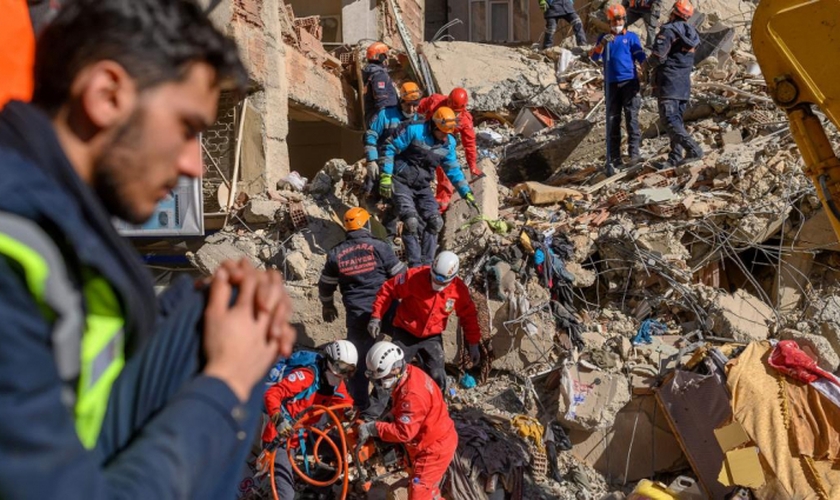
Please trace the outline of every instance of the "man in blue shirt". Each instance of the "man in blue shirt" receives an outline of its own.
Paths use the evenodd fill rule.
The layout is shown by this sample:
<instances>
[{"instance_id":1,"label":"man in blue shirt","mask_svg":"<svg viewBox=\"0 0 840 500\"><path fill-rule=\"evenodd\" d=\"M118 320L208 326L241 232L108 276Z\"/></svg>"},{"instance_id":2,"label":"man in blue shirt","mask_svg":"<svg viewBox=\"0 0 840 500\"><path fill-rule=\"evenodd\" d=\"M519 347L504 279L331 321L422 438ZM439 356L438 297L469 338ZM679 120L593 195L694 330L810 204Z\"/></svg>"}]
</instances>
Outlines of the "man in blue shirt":
<instances>
[{"instance_id":1,"label":"man in blue shirt","mask_svg":"<svg viewBox=\"0 0 840 500\"><path fill-rule=\"evenodd\" d=\"M608 112L607 126L608 148L607 154L608 171L621 166L621 115L623 109L628 137L628 153L631 164L640 160L640 149L641 133L638 120L641 99L639 94L640 88L636 63L642 64L646 58L638 36L634 33L627 30L625 25L626 11L621 5L615 4L608 7L606 12L611 26L611 33L600 36L596 45L589 54L592 60L597 62L603 59L606 51L605 70L605 78L608 87L606 104Z\"/></svg>"},{"instance_id":2,"label":"man in blue shirt","mask_svg":"<svg viewBox=\"0 0 840 500\"><path fill-rule=\"evenodd\" d=\"M429 122L411 122L403 125L398 133L391 137L384 147L382 173L380 177L380 194L386 198L392 198L398 216L404 223L403 236L409 267L431 264L436 252L438 233L444 227L438 204L431 189L431 182L435 175L435 169L439 164L458 192L473 208L477 209L475 198L465 178L455 152L455 141L452 135L457 125L455 112L447 107L440 107Z\"/></svg>"}]
</instances>

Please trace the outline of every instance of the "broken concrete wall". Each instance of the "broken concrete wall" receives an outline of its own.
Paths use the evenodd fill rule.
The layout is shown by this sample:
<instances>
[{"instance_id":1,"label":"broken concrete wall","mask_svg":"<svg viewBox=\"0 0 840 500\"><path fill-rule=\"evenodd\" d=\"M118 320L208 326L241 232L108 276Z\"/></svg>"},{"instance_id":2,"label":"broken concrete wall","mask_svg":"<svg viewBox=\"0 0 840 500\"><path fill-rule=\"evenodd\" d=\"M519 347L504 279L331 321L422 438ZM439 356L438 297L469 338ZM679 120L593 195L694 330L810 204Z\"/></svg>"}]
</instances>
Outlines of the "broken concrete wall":
<instances>
[{"instance_id":1,"label":"broken concrete wall","mask_svg":"<svg viewBox=\"0 0 840 500\"><path fill-rule=\"evenodd\" d=\"M336 74L327 70L300 52L291 50L286 61L287 67L287 74L290 79L290 89L289 98L297 105L323 119L345 126L355 126L358 122L355 92L351 86Z\"/></svg>"}]
</instances>

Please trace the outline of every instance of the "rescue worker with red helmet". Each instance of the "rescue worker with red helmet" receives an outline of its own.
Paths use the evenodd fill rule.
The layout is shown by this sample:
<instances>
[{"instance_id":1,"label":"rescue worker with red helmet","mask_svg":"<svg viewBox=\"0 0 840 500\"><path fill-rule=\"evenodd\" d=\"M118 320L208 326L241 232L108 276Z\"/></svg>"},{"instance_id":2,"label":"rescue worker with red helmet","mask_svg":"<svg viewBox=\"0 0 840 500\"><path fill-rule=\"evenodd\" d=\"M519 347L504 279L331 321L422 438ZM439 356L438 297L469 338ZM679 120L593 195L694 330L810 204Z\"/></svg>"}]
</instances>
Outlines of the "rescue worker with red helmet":
<instances>
[{"instance_id":1,"label":"rescue worker with red helmet","mask_svg":"<svg viewBox=\"0 0 840 500\"><path fill-rule=\"evenodd\" d=\"M338 310L335 305L334 296L336 288L340 289L346 316L347 340L353 343L363 359L373 342L365 330L370 318L374 300L383 283L388 279L404 272L406 268L404 263L400 262L389 244L373 237L369 228L370 214L361 207L353 207L344 214L344 228L346 232L346 239L330 250L318 283L323 318L326 323L334 322L338 317ZM363 411L369 406L368 382L363 370L357 370L348 383L351 394L358 407Z\"/></svg>"},{"instance_id":2,"label":"rescue worker with red helmet","mask_svg":"<svg viewBox=\"0 0 840 500\"><path fill-rule=\"evenodd\" d=\"M365 122L369 124L379 110L389 107L397 106L398 102L396 90L387 68L388 46L378 41L371 44L366 51L367 64L362 71L364 90Z\"/></svg>"},{"instance_id":3,"label":"rescue worker with red helmet","mask_svg":"<svg viewBox=\"0 0 840 500\"><path fill-rule=\"evenodd\" d=\"M476 308L467 286L458 276L460 261L455 252L443 251L436 258L433 265L409 269L406 273L390 279L384 283L375 300L368 331L374 339L380 335L383 316L394 301L399 301L393 323L392 340L404 350L408 362L418 355L422 366L442 390L445 384L444 355L442 333L446 328L450 314L454 311L461 322L472 365L477 365L480 360L479 344L481 335Z\"/></svg>"},{"instance_id":4,"label":"rescue worker with red helmet","mask_svg":"<svg viewBox=\"0 0 840 500\"><path fill-rule=\"evenodd\" d=\"M451 108L456 114L457 123L455 132L463 148L466 162L473 177L477 178L483 175L477 164L476 140L473 117L467 109L468 101L468 94L466 90L460 87L452 90L448 96L436 93L422 99L417 112L427 120L431 120L435 112L441 107L445 106ZM442 168L438 166L436 173L437 186L435 197L439 204L441 213L445 212L454 192L454 188L447 178Z\"/></svg>"},{"instance_id":5,"label":"rescue worker with red helmet","mask_svg":"<svg viewBox=\"0 0 840 500\"><path fill-rule=\"evenodd\" d=\"M349 395L344 382L357 371L358 354L354 345L346 340L338 340L327 345L312 366L294 367L264 393L264 404L270 419L265 425L262 436L263 447L267 446L277 438L286 439L291 438L294 423L303 410L314 405L331 406L341 404L353 405L354 401ZM286 446L276 448L275 463L275 481L279 498L284 499L291 499L295 497L294 486L294 475L288 456ZM262 462L262 455L258 461Z\"/></svg>"},{"instance_id":6,"label":"rescue worker with red helmet","mask_svg":"<svg viewBox=\"0 0 840 500\"><path fill-rule=\"evenodd\" d=\"M705 156L702 148L691 136L685 128L683 117L691 92L691 72L693 68L696 48L700 43L700 38L695 28L687 22L694 13L694 8L689 0L677 0L672 8L668 22L661 27L647 63L653 72L652 78L654 94L657 98L660 118L665 125L671 144L671 150L666 161L660 164L659 168L667 168L698 160Z\"/></svg>"},{"instance_id":7,"label":"rescue worker with red helmet","mask_svg":"<svg viewBox=\"0 0 840 500\"><path fill-rule=\"evenodd\" d=\"M404 444L412 465L409 486L409 500L431 500L440 498L440 483L457 449L458 436L441 392L426 373L414 366L409 365L402 349L394 343L384 341L374 344L366 358L367 374L376 386L390 392L392 402L389 421L370 421L359 425L359 440L363 443L374 437L386 442Z\"/></svg>"},{"instance_id":8,"label":"rescue worker with red helmet","mask_svg":"<svg viewBox=\"0 0 840 500\"><path fill-rule=\"evenodd\" d=\"M611 28L611 33L599 35L598 42L590 52L590 57L595 63L604 59L605 80L608 86L606 107L608 116L606 125L608 141L607 162L608 175L612 175L614 169L622 166L621 153L621 117L623 111L627 130L627 144L630 165L636 163L641 159L640 154L641 132L638 120L638 115L641 104L640 85L636 64L642 64L647 58L637 35L626 28L626 11L621 4L613 4L607 7L606 12ZM609 59L604 58L604 51L608 51Z\"/></svg>"},{"instance_id":9,"label":"rescue worker with red helmet","mask_svg":"<svg viewBox=\"0 0 840 500\"><path fill-rule=\"evenodd\" d=\"M448 107L441 107L434 114L431 121L405 123L386 143L383 149L383 161L380 179L380 196L392 199L396 214L404 224L402 234L409 266L429 265L436 254L438 234L443 226L443 220L431 189L435 168L441 165L450 181L454 184L459 193L474 209L478 210L475 198L465 178L455 152L455 140L451 135L456 129L456 113Z\"/></svg>"},{"instance_id":10,"label":"rescue worker with red helmet","mask_svg":"<svg viewBox=\"0 0 840 500\"><path fill-rule=\"evenodd\" d=\"M661 7L661 0L623 0L622 5L626 12L626 22L627 26L631 26L636 23L639 19L642 19L646 28L646 39L645 46L648 50L652 48L660 23Z\"/></svg>"}]
</instances>

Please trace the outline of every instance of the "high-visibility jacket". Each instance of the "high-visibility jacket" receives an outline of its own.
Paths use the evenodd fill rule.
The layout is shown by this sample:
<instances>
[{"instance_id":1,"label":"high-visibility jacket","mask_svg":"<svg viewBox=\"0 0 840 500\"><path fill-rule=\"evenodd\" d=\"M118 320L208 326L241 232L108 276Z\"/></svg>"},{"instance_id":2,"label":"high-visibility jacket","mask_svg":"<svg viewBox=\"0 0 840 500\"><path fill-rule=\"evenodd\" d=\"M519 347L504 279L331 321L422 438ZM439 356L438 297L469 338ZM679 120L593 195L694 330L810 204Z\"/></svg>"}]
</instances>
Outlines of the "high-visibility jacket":
<instances>
[{"instance_id":1,"label":"high-visibility jacket","mask_svg":"<svg viewBox=\"0 0 840 500\"><path fill-rule=\"evenodd\" d=\"M0 110L9 100L14 99L27 101L31 99L34 86L33 72L35 53L35 39L26 0L0 0L0 57Z\"/></svg>"},{"instance_id":2,"label":"high-visibility jacket","mask_svg":"<svg viewBox=\"0 0 840 500\"><path fill-rule=\"evenodd\" d=\"M372 317L381 319L390 307L393 300L400 300L393 323L394 327L399 327L420 338L441 334L446 328L449 316L454 311L461 322L467 344L478 344L481 336L476 307L470 295L469 290L460 278L456 277L448 286L439 292L434 290L431 285L430 266L410 268L407 272L394 277L385 282L378 293L373 305Z\"/></svg>"}]
</instances>

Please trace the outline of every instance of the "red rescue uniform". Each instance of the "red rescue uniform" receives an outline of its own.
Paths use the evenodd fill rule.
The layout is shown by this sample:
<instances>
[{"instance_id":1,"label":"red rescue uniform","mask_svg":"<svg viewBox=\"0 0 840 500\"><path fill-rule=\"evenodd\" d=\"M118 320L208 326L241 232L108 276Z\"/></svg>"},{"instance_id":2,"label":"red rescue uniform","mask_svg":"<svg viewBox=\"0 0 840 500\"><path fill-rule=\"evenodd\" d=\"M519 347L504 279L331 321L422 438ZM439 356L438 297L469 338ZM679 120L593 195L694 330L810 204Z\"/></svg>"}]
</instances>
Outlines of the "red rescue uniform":
<instances>
[{"instance_id":1,"label":"red rescue uniform","mask_svg":"<svg viewBox=\"0 0 840 500\"><path fill-rule=\"evenodd\" d=\"M482 174L477 165L476 139L473 118L469 112L465 110L457 114L458 125L455 131L464 150L466 161L472 174L477 177ZM454 188L439 165L436 170L437 187L435 197L439 204L441 213L447 209L454 192ZM447 96L440 94L433 94L422 99L418 107L418 114L425 117L427 121L431 119L435 111L442 106L447 106Z\"/></svg>"},{"instance_id":2,"label":"red rescue uniform","mask_svg":"<svg viewBox=\"0 0 840 500\"><path fill-rule=\"evenodd\" d=\"M428 500L440 498L439 484L454 455L459 441L453 421L450 417L440 389L426 373L414 366L408 365L405 373L392 393L392 422L376 422L376 428L380 439L387 442L404 443L413 467L409 490L409 500Z\"/></svg>"},{"instance_id":3,"label":"red rescue uniform","mask_svg":"<svg viewBox=\"0 0 840 500\"><path fill-rule=\"evenodd\" d=\"M285 407L289 414L294 417L307 408L314 405L331 406L341 404L353 404L353 400L350 396L343 381L335 389L322 383L320 388L307 398L303 398L292 401L295 396L305 391L314 383L314 371L308 368L297 368L288 375L281 381L275 384L267 390L264 396L264 403L269 415L273 415L281 411L281 404ZM276 427L269 421L263 430L262 439L265 443L271 442L277 435Z\"/></svg>"},{"instance_id":4,"label":"red rescue uniform","mask_svg":"<svg viewBox=\"0 0 840 500\"><path fill-rule=\"evenodd\" d=\"M480 341L481 333L477 317L477 311L468 289L458 276L445 288L439 292L432 289L430 266L422 266L409 269L406 273L394 277L386 281L380 289L373 305L372 317L381 319L389 308L393 300L400 300L393 323L395 327L402 328L416 337L423 338L441 334L446 328L449 316L454 311L460 320L467 344L476 344Z\"/></svg>"}]
</instances>

